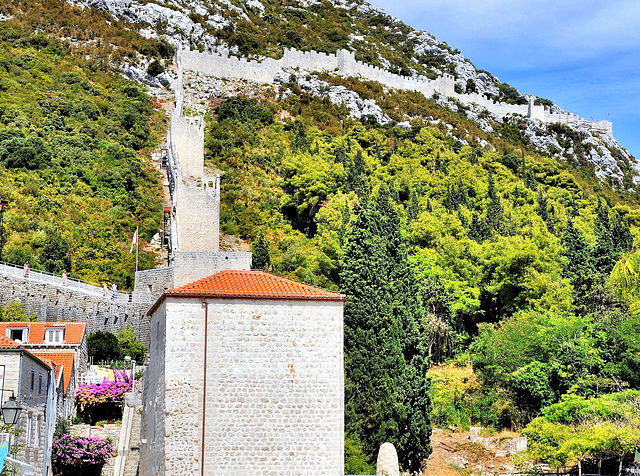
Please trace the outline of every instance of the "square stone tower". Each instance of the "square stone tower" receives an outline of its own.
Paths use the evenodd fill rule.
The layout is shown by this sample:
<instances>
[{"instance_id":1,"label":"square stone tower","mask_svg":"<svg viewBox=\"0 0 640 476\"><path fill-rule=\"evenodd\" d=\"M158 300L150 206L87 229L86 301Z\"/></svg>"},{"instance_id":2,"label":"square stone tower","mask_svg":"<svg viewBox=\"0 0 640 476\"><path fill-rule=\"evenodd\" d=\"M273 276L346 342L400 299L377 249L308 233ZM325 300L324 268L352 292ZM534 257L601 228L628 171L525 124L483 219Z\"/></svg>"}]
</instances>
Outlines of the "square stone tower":
<instances>
[{"instance_id":1,"label":"square stone tower","mask_svg":"<svg viewBox=\"0 0 640 476\"><path fill-rule=\"evenodd\" d=\"M227 270L179 288L166 291L149 311L151 318L150 362L145 377L140 475L145 476L158 475L275 476L312 475L343 476L344 436L343 329L343 295L327 291L263 272Z\"/></svg>"}]
</instances>

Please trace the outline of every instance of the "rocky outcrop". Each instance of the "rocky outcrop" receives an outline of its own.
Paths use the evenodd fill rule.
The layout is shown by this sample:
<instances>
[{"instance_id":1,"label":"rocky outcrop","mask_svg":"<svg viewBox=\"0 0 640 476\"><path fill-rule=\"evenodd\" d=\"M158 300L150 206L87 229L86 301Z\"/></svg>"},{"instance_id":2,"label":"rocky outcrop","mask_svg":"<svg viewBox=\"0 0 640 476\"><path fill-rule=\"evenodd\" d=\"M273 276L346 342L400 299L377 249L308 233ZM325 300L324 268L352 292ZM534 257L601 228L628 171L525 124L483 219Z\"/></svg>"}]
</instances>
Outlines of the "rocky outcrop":
<instances>
[{"instance_id":1,"label":"rocky outcrop","mask_svg":"<svg viewBox=\"0 0 640 476\"><path fill-rule=\"evenodd\" d=\"M314 96L323 97L328 97L333 104L344 105L349 111L349 116L353 118L359 119L365 116L369 116L373 118L380 124L388 124L391 120L389 116L385 115L373 99L363 99L355 92L350 90L343 86L332 86L327 82L320 80L316 76L305 73L298 73L283 71L275 75L274 82L277 84L285 84L293 80L304 91Z\"/></svg>"},{"instance_id":2,"label":"rocky outcrop","mask_svg":"<svg viewBox=\"0 0 640 476\"><path fill-rule=\"evenodd\" d=\"M196 47L202 51L224 55L238 55L238 47L226 44L215 33L226 27L233 27L239 19L250 21L250 15L264 16L267 12L261 0L245 0L235 4L228 0L194 0L187 3L177 0L136 1L126 0L73 0L76 4L108 11L116 18L143 25L141 33L150 38L166 36L177 46L188 48ZM446 73L455 75L455 91L436 95L437 103L455 112L462 108L467 117L476 122L480 129L489 134L496 132L496 124L513 115L508 105L492 103L500 97L500 80L489 73L478 69L459 52L427 33L413 30L400 43L411 46L410 60L416 66L408 72L415 80L428 79L420 75L427 68L441 78ZM613 139L610 126L594 123L588 127L587 121L564 111L555 104L545 112L540 105L534 115L530 112L523 133L531 145L560 159L576 157L576 149L580 148L580 157L592 163L597 177L618 185L625 183L625 174L633 177L634 184L640 183L640 164ZM381 125L390 121L373 99L361 99L358 94L342 86L332 86L305 72L286 70L276 76L276 83L283 84L293 79L299 87L310 94L328 98L332 103L344 105L352 118L372 117ZM384 15L386 19L381 28L398 32L405 27L400 20L387 15L364 0L330 0L331 4L346 11L347 16L354 18L369 15ZM148 65L143 58L136 58L121 66L122 74L145 84L155 93L172 82L168 73L152 77L146 73ZM567 147L567 140L558 140L557 134L541 121L560 122L583 138ZM349 34L351 50L357 49L357 43L373 44L371 34L364 31L354 31ZM317 0L295 0L285 8L292 9L308 9L321 3ZM393 67L382 54L377 58L382 68L389 70ZM526 106L518 106L525 111L518 113L526 115ZM216 97L213 91L205 97ZM466 143L465 137L460 137L461 142ZM463 97L472 98L464 102ZM393 50L395 46L385 45ZM448 97L453 95L458 101Z\"/></svg>"}]
</instances>

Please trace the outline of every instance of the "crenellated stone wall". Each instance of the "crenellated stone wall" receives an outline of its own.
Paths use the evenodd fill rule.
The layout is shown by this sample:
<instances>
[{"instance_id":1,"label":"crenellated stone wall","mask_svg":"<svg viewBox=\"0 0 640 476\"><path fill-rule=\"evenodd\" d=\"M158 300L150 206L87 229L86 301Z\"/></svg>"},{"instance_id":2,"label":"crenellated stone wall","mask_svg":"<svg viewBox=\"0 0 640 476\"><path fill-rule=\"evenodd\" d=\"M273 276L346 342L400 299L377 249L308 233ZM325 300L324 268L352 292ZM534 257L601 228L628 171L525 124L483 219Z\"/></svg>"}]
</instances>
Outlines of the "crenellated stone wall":
<instances>
[{"instance_id":1,"label":"crenellated stone wall","mask_svg":"<svg viewBox=\"0 0 640 476\"><path fill-rule=\"evenodd\" d=\"M283 68L297 68L310 71L318 70L335 71L349 75L359 75L363 78L381 83L391 88L418 91L429 97L437 92L456 99L465 104L474 103L483 107L500 117L510 114L518 114L549 123L560 123L583 127L589 130L613 137L611 121L591 121L570 113L553 114L543 105L516 105L496 102L477 93L467 94L459 94L455 92L455 78L447 73L434 80L423 77L414 78L398 75L377 67L355 60L355 53L339 49L335 55L311 51L304 52L293 49L285 49L283 57L278 60L267 58L259 61L242 58L208 54L195 51L181 50L177 55L177 62L180 68L196 71L222 78L239 78L264 83L272 83L276 73Z\"/></svg>"},{"instance_id":2,"label":"crenellated stone wall","mask_svg":"<svg viewBox=\"0 0 640 476\"><path fill-rule=\"evenodd\" d=\"M0 306L5 306L12 302L22 303L27 314L36 313L40 321L79 321L87 323L87 334L99 330L111 332L117 332L123 329L127 324L131 324L135 330L138 339L148 346L149 340L149 319L145 314L155 299L138 302L132 302L112 301L110 292L105 296L99 295L90 295L84 292L74 290L69 287L40 282L12 276L0 275Z\"/></svg>"}]
</instances>

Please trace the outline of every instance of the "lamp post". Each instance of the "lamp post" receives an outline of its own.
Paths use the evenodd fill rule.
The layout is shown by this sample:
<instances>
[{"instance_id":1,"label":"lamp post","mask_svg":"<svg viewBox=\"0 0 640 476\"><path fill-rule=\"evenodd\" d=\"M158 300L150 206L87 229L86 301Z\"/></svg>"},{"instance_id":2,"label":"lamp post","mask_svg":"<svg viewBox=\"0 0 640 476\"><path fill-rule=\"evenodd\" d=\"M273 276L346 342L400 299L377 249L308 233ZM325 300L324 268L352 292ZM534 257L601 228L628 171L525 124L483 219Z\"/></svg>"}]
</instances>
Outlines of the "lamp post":
<instances>
[{"instance_id":1,"label":"lamp post","mask_svg":"<svg viewBox=\"0 0 640 476\"><path fill-rule=\"evenodd\" d=\"M4 231L4 226L3 221L4 213L9 202L5 199L3 197L0 201L0 262L2 262L2 254L5 240Z\"/></svg>"},{"instance_id":2,"label":"lamp post","mask_svg":"<svg viewBox=\"0 0 640 476\"><path fill-rule=\"evenodd\" d=\"M16 396L12 394L8 401L1 408L4 421L5 424L13 426L17 425L20 415L22 409L16 400ZM17 451L17 433L14 437L14 456ZM15 463L12 470L12 474L15 474Z\"/></svg>"}]
</instances>

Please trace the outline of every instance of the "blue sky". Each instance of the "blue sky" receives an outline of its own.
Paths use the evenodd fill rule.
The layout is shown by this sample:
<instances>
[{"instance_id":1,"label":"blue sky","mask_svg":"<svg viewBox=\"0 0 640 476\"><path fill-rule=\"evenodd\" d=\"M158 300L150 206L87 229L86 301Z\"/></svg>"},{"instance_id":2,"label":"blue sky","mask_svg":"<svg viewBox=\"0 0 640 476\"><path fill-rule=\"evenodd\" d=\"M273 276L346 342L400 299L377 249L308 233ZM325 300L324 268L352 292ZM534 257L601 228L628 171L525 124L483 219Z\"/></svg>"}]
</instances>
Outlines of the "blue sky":
<instances>
[{"instance_id":1,"label":"blue sky","mask_svg":"<svg viewBox=\"0 0 640 476\"><path fill-rule=\"evenodd\" d=\"M564 109L595 120L607 119L613 122L613 133L620 144L640 160L640 0L370 0L373 5L402 20L417 30L426 31L457 49L478 68L486 70L523 92L550 99Z\"/></svg>"}]
</instances>

